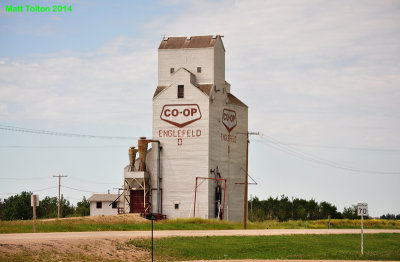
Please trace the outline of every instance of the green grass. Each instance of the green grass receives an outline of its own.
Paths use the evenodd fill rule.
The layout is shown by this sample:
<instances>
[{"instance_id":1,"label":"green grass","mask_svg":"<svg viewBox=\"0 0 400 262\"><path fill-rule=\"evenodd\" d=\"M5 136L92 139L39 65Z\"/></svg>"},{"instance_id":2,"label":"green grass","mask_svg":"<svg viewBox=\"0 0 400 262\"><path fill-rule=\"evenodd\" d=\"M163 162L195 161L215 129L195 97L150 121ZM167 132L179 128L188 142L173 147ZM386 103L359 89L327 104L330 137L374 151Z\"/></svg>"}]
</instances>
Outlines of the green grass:
<instances>
[{"instance_id":1,"label":"green grass","mask_svg":"<svg viewBox=\"0 0 400 262\"><path fill-rule=\"evenodd\" d=\"M124 221L120 219L115 219L95 221L85 218L72 219L46 220L37 220L37 232L72 232L95 231L119 231L142 230L151 230L151 225L150 221L134 222L128 220ZM190 218L188 219L174 219L154 222L156 230L211 230L234 229L242 229L242 223L222 221L211 219ZM328 228L328 220L304 221L295 221L279 222L270 220L265 222L248 223L248 229L321 229ZM18 221L0 221L0 233L29 233L33 232L32 220ZM364 228L389 229L400 229L400 221L388 220L371 220L364 221ZM346 228L360 228L360 220L352 220L345 219L341 220L331 220L331 229Z\"/></svg>"},{"instance_id":2,"label":"green grass","mask_svg":"<svg viewBox=\"0 0 400 262\"><path fill-rule=\"evenodd\" d=\"M364 255L360 255L360 235L297 235L275 236L240 236L230 237L226 236L220 237L180 237L155 239L154 246L154 253L157 260L167 261L184 260L206 260L229 259L294 259L349 260L400 260L400 234L372 234L364 235ZM128 245L132 245L150 251L151 245L151 239L140 239L127 242Z\"/></svg>"}]
</instances>

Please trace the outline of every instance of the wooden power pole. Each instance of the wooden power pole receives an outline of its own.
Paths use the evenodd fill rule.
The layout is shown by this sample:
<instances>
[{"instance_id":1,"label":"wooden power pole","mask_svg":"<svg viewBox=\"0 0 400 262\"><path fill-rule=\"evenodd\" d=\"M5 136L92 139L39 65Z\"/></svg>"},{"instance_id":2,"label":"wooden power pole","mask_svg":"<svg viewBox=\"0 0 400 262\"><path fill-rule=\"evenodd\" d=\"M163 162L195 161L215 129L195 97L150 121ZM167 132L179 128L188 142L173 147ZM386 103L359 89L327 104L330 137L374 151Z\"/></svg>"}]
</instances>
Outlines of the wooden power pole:
<instances>
[{"instance_id":1,"label":"wooden power pole","mask_svg":"<svg viewBox=\"0 0 400 262\"><path fill-rule=\"evenodd\" d=\"M247 229L247 222L248 204L248 153L250 140L249 139L249 135L259 135L259 132L247 132L246 135L246 164L245 179L244 186L245 184L244 195L244 200L243 219L243 229Z\"/></svg>"},{"instance_id":2,"label":"wooden power pole","mask_svg":"<svg viewBox=\"0 0 400 262\"><path fill-rule=\"evenodd\" d=\"M57 176L52 176L54 177L58 177L59 179L59 186L58 201L58 218L62 217L61 216L61 200L60 195L61 179L62 177L66 177L68 176L59 175Z\"/></svg>"}]
</instances>

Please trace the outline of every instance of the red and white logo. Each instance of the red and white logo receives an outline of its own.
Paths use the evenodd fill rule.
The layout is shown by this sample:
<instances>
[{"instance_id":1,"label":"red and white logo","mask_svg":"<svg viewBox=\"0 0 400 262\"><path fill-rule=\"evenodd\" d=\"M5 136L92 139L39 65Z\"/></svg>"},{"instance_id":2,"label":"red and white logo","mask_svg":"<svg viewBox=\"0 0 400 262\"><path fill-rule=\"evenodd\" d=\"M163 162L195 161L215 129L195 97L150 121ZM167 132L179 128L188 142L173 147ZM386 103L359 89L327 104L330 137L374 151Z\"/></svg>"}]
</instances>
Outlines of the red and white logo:
<instances>
[{"instance_id":1,"label":"red and white logo","mask_svg":"<svg viewBox=\"0 0 400 262\"><path fill-rule=\"evenodd\" d=\"M180 128L181 128L198 120L201 119L201 114L199 106L196 104L172 104L170 105L164 105L160 117L163 120Z\"/></svg>"},{"instance_id":2,"label":"red and white logo","mask_svg":"<svg viewBox=\"0 0 400 262\"><path fill-rule=\"evenodd\" d=\"M223 111L222 122L227 129L229 133L235 128L237 124L236 113L235 111L228 109L224 109Z\"/></svg>"}]
</instances>

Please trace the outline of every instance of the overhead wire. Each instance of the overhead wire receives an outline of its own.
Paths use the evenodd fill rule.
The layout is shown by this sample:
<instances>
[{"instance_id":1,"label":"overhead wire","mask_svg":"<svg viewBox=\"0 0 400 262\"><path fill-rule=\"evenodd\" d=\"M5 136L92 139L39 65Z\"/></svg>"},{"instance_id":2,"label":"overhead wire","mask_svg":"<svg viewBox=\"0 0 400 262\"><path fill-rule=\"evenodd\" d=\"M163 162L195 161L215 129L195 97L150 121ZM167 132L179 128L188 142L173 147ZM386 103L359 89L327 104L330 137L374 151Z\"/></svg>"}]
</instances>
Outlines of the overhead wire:
<instances>
[{"instance_id":1,"label":"overhead wire","mask_svg":"<svg viewBox=\"0 0 400 262\"><path fill-rule=\"evenodd\" d=\"M50 187L36 190L28 190L25 192L38 192L47 190L56 188L59 186L52 186L54 187ZM0 193L0 195L14 195L19 194L21 193ZM24 189L23 191L25 191Z\"/></svg>"},{"instance_id":2,"label":"overhead wire","mask_svg":"<svg viewBox=\"0 0 400 262\"><path fill-rule=\"evenodd\" d=\"M78 191L89 193L94 193L94 191L91 191L80 189L75 188L63 185L61 185L61 187L66 188L73 190Z\"/></svg>"},{"instance_id":3,"label":"overhead wire","mask_svg":"<svg viewBox=\"0 0 400 262\"><path fill-rule=\"evenodd\" d=\"M297 143L285 142L277 142L270 140L272 141L269 142L278 144L287 145L299 147L307 147L322 148L333 149L346 150L365 151L370 151L389 152L400 152L400 149L387 149L379 148L361 147L341 146L324 145L310 144Z\"/></svg>"},{"instance_id":4,"label":"overhead wire","mask_svg":"<svg viewBox=\"0 0 400 262\"><path fill-rule=\"evenodd\" d=\"M52 177L39 177L23 178L16 178L4 177L0 177L0 180L15 180L19 181L32 180L40 180L49 179Z\"/></svg>"},{"instance_id":5,"label":"overhead wire","mask_svg":"<svg viewBox=\"0 0 400 262\"><path fill-rule=\"evenodd\" d=\"M400 172L383 171L377 170L369 170L352 167L343 165L333 161L324 159L308 153L290 147L271 137L267 137L275 143L271 143L271 141L259 139L255 139L254 141L269 145L271 147L289 154L301 159L328 166L339 169L355 172L365 173L378 174L400 174Z\"/></svg>"},{"instance_id":6,"label":"overhead wire","mask_svg":"<svg viewBox=\"0 0 400 262\"><path fill-rule=\"evenodd\" d=\"M62 145L46 146L34 145L28 146L30 145L0 145L0 148L22 148L27 149L31 148L44 149L70 149L79 148L86 149L109 148L125 148L130 146L128 145L97 145L99 146L84 145L68 146Z\"/></svg>"},{"instance_id":7,"label":"overhead wire","mask_svg":"<svg viewBox=\"0 0 400 262\"><path fill-rule=\"evenodd\" d=\"M63 136L67 137L84 138L108 139L118 139L125 140L125 139L132 140L136 140L140 138L136 137L115 136L93 135L92 135L73 133L60 132L54 131L35 129L5 125L0 125L0 129L3 130L11 131L16 132L31 133L43 135Z\"/></svg>"}]
</instances>

